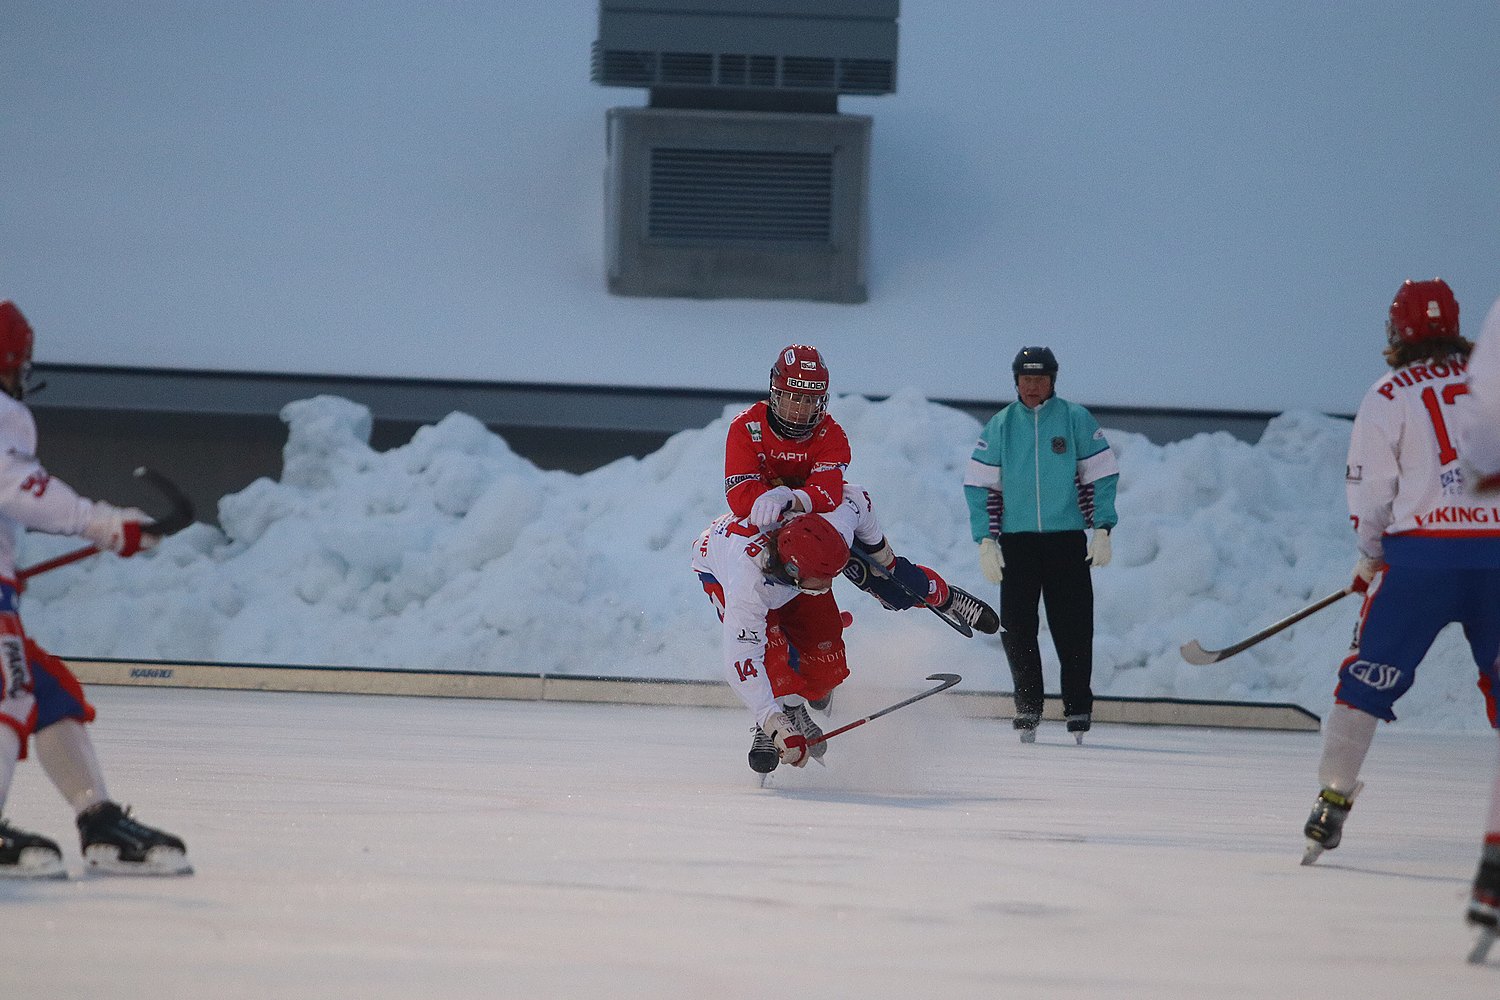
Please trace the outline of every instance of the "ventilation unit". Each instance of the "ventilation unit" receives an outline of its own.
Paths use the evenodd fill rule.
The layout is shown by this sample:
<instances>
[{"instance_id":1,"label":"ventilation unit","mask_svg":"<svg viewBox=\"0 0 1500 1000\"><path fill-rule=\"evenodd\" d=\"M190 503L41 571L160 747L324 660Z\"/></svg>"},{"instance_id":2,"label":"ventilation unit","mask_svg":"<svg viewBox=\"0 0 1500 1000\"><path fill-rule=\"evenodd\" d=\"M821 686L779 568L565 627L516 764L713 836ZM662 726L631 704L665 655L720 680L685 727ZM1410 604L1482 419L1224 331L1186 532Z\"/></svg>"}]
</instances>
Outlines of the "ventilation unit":
<instances>
[{"instance_id":1,"label":"ventilation unit","mask_svg":"<svg viewBox=\"0 0 1500 1000\"><path fill-rule=\"evenodd\" d=\"M872 119L837 112L840 94L878 95L894 92L897 0L601 0L599 36L593 49L593 82L649 89L647 107L611 109L607 116L606 251L609 289L619 295L806 299L845 302L865 302L868 246L868 182Z\"/></svg>"}]
</instances>

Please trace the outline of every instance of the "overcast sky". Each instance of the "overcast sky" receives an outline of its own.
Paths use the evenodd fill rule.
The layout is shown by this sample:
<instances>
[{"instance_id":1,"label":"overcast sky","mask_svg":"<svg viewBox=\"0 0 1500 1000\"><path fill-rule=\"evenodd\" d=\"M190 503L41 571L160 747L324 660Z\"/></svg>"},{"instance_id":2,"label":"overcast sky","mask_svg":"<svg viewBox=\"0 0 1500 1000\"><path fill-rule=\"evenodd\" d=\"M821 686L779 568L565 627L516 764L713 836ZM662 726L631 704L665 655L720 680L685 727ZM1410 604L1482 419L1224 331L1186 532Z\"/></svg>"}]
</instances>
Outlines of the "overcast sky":
<instances>
[{"instance_id":1,"label":"overcast sky","mask_svg":"<svg viewBox=\"0 0 1500 1000\"><path fill-rule=\"evenodd\" d=\"M193 3L11 0L0 16L0 297L15 298L37 326L39 361L127 366L760 390L777 348L798 339L824 348L838 391L992 401L1010 395L1009 360L1023 343L1048 343L1061 356L1063 393L1089 404L1351 412L1379 370L1385 308L1402 278L1444 275L1454 286L1472 330L1500 291L1500 5L1490 0L1350 4L1173 2L905 0L896 95L841 102L842 111L873 115L871 300L866 305L621 299L605 293L602 189L605 109L644 103L644 91L598 88L588 81L596 3Z\"/></svg>"}]
</instances>

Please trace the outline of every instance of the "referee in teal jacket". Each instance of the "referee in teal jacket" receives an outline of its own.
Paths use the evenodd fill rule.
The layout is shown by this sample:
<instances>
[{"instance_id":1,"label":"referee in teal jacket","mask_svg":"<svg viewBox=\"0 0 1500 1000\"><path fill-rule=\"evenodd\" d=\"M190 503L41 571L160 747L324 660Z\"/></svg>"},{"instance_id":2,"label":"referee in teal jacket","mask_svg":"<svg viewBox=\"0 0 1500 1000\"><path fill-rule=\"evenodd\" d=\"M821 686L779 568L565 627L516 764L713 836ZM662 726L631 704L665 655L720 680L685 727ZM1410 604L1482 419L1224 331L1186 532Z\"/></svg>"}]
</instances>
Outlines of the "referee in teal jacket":
<instances>
[{"instance_id":1,"label":"referee in teal jacket","mask_svg":"<svg viewBox=\"0 0 1500 1000\"><path fill-rule=\"evenodd\" d=\"M1094 595L1088 567L1105 567L1111 556L1110 531L1117 522L1115 499L1119 475L1117 461L1098 424L1086 408L1055 395L1057 360L1048 347L1023 347L1012 364L1018 398L988 421L968 464L964 485L973 538L979 545L979 563L988 580L1001 586L1002 640L1014 681L1015 727L1024 743L1033 742L1045 703L1039 639L1039 602L1045 603L1048 624L1061 667L1061 690L1067 727L1080 744L1091 725Z\"/></svg>"}]
</instances>

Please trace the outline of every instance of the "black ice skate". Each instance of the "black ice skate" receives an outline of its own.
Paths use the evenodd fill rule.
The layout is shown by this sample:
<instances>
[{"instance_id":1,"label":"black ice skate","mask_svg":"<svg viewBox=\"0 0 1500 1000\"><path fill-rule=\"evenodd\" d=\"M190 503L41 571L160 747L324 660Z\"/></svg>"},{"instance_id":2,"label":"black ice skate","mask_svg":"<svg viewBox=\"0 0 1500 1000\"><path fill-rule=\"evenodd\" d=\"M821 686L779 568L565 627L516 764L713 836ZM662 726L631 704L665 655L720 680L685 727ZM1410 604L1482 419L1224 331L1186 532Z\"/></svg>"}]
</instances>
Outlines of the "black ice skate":
<instances>
[{"instance_id":1,"label":"black ice skate","mask_svg":"<svg viewBox=\"0 0 1500 1000\"><path fill-rule=\"evenodd\" d=\"M1066 715L1066 730L1073 734L1078 745L1082 745L1084 734L1091 729L1091 715L1086 713Z\"/></svg>"},{"instance_id":2,"label":"black ice skate","mask_svg":"<svg viewBox=\"0 0 1500 1000\"><path fill-rule=\"evenodd\" d=\"M1363 784L1359 781L1351 793L1346 796L1331 789L1322 789L1304 828L1308 841L1302 861L1302 865L1311 865L1324 851L1335 849L1341 842L1342 827Z\"/></svg>"},{"instance_id":3,"label":"black ice skate","mask_svg":"<svg viewBox=\"0 0 1500 1000\"><path fill-rule=\"evenodd\" d=\"M822 698L814 700L809 700L808 704L810 708L826 715L831 714L831 703L833 695L833 691L831 690Z\"/></svg>"},{"instance_id":4,"label":"black ice skate","mask_svg":"<svg viewBox=\"0 0 1500 1000\"><path fill-rule=\"evenodd\" d=\"M760 727L755 725L753 740L748 756L749 765L752 770L760 774L767 774L775 770L781 760L773 739Z\"/></svg>"},{"instance_id":5,"label":"black ice skate","mask_svg":"<svg viewBox=\"0 0 1500 1000\"><path fill-rule=\"evenodd\" d=\"M1036 733L1040 720L1040 714L1022 713L1016 715L1013 719L1013 728L1019 735L1020 741L1024 744L1033 744L1036 739Z\"/></svg>"},{"instance_id":6,"label":"black ice skate","mask_svg":"<svg viewBox=\"0 0 1500 1000\"><path fill-rule=\"evenodd\" d=\"M19 830L0 817L0 878L66 878L60 847L53 841L43 836Z\"/></svg>"},{"instance_id":7,"label":"black ice skate","mask_svg":"<svg viewBox=\"0 0 1500 1000\"><path fill-rule=\"evenodd\" d=\"M810 745L808 751L811 758L820 762L827 749L827 742L812 744L813 740L822 738L823 731L812 719L807 708L808 703L804 702L793 706L787 706L783 708L785 714L799 734L806 738Z\"/></svg>"},{"instance_id":8,"label":"black ice skate","mask_svg":"<svg viewBox=\"0 0 1500 1000\"><path fill-rule=\"evenodd\" d=\"M84 811L77 818L83 856L93 871L107 874L184 875L192 873L183 841L172 835L145 825L132 818L129 810L107 800Z\"/></svg>"},{"instance_id":9,"label":"black ice skate","mask_svg":"<svg viewBox=\"0 0 1500 1000\"><path fill-rule=\"evenodd\" d=\"M977 631L994 635L999 629L999 618L995 611L986 603L968 592L950 584L948 600L936 609L940 614L958 621Z\"/></svg>"},{"instance_id":10,"label":"black ice skate","mask_svg":"<svg viewBox=\"0 0 1500 1000\"><path fill-rule=\"evenodd\" d=\"M1473 964L1483 964L1486 960L1490 949L1500 932L1500 844L1485 844L1479 868L1474 880L1466 917L1467 923L1479 929L1479 936L1467 960Z\"/></svg>"}]
</instances>

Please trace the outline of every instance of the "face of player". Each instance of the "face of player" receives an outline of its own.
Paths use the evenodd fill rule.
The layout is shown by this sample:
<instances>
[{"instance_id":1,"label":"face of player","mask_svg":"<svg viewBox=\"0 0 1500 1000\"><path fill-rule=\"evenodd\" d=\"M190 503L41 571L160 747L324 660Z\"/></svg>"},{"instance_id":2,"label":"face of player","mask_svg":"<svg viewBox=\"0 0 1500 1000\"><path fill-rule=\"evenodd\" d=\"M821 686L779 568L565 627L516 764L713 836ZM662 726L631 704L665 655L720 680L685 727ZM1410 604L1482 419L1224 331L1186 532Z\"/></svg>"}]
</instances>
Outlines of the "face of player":
<instances>
[{"instance_id":1,"label":"face of player","mask_svg":"<svg viewBox=\"0 0 1500 1000\"><path fill-rule=\"evenodd\" d=\"M771 405L776 417L789 426L797 429L811 427L819 420L825 401L824 395L776 391L772 395Z\"/></svg>"},{"instance_id":2,"label":"face of player","mask_svg":"<svg viewBox=\"0 0 1500 1000\"><path fill-rule=\"evenodd\" d=\"M801 592L812 595L818 595L827 592L831 587L833 582L832 578L820 577L809 577L797 581L797 587Z\"/></svg>"},{"instance_id":3,"label":"face of player","mask_svg":"<svg viewBox=\"0 0 1500 1000\"><path fill-rule=\"evenodd\" d=\"M1029 408L1035 409L1052 394L1052 377L1047 375L1021 375L1017 380L1017 387L1018 397L1023 404Z\"/></svg>"}]
</instances>

